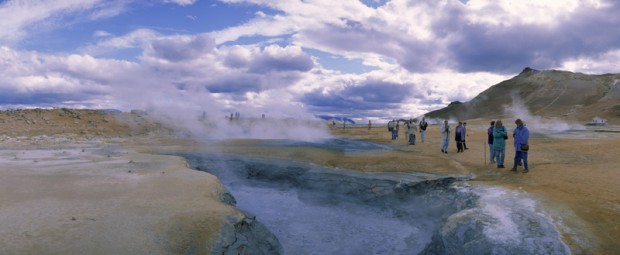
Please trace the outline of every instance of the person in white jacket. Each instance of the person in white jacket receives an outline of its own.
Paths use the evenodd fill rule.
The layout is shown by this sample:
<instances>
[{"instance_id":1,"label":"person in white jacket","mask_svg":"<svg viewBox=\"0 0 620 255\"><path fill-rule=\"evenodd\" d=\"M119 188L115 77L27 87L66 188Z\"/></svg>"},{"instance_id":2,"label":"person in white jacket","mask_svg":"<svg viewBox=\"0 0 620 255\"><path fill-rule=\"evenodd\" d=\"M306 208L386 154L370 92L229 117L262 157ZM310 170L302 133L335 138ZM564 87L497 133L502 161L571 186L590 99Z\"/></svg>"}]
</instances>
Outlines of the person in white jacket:
<instances>
[{"instance_id":1,"label":"person in white jacket","mask_svg":"<svg viewBox=\"0 0 620 255\"><path fill-rule=\"evenodd\" d=\"M407 133L408 141L410 145L415 145L416 141L416 133L418 129L416 124L413 119L412 119L407 122L406 123L407 129Z\"/></svg>"},{"instance_id":2,"label":"person in white jacket","mask_svg":"<svg viewBox=\"0 0 620 255\"><path fill-rule=\"evenodd\" d=\"M444 120L444 125L441 126L441 132L443 141L442 148L442 152L447 154L448 153L449 137L450 139L451 128L448 123L448 120Z\"/></svg>"}]
</instances>

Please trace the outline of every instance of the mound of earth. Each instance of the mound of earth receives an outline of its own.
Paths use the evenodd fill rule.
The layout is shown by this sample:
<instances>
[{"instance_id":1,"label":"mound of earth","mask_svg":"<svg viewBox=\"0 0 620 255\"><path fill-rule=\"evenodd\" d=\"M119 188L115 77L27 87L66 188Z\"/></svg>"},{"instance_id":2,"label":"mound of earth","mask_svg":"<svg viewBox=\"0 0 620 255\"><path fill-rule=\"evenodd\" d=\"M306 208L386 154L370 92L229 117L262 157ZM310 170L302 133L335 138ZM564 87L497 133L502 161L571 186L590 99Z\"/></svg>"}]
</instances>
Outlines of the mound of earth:
<instances>
[{"instance_id":1,"label":"mound of earth","mask_svg":"<svg viewBox=\"0 0 620 255\"><path fill-rule=\"evenodd\" d=\"M80 136L115 137L121 137L145 134L153 132L159 132L169 130L149 116L147 112L137 111L125 112L104 110L70 109L64 108L59 109L24 109L0 111L0 135L16 137L21 136L36 136L45 135L50 136L64 134L72 134Z\"/></svg>"}]
</instances>

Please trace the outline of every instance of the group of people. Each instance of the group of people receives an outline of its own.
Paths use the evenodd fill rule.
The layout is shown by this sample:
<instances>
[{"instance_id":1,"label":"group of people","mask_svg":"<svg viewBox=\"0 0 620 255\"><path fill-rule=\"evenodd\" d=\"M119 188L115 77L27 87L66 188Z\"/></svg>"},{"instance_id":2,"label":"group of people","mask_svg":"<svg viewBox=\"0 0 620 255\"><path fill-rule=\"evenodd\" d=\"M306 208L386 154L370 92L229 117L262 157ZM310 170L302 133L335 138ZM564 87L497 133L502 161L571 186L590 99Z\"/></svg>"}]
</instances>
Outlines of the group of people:
<instances>
[{"instance_id":1,"label":"group of people","mask_svg":"<svg viewBox=\"0 0 620 255\"><path fill-rule=\"evenodd\" d=\"M491 121L488 131L489 156L492 164L496 164L498 168L505 168L504 163L506 155L506 140L508 140L508 130L503 125L501 120ZM529 172L528 160L529 140L529 130L520 118L515 121L516 127L512 134L515 151L514 164L510 171L517 171L517 166L524 166L523 172ZM423 117L419 124L413 119L403 121L409 143L413 146L416 142L416 134L419 129L421 141L424 142L426 130L429 125ZM466 144L467 130L467 123L459 121L454 131L454 139L456 143L457 153L461 153L468 149ZM447 154L452 131L447 119L441 127L442 143L441 152ZM400 121L393 120L388 122L388 129L392 135L392 140L397 139L400 125Z\"/></svg>"},{"instance_id":2,"label":"group of people","mask_svg":"<svg viewBox=\"0 0 620 255\"><path fill-rule=\"evenodd\" d=\"M508 132L501 120L491 121L491 125L488 129L488 141L490 152L491 163L496 164L498 168L505 168L504 164L506 149L506 140L508 140ZM525 173L529 171L528 161L529 139L529 130L521 119L515 121L516 127L513 132L513 142L515 150L514 164L510 171L517 172L517 167L522 165L524 168L523 172ZM466 143L467 130L466 126L466 122L459 122L455 130L455 139L457 147L457 153L468 149ZM441 151L443 153L448 153L448 148L450 137L452 130L446 119L444 124L441 128L441 132L443 141Z\"/></svg>"},{"instance_id":3,"label":"group of people","mask_svg":"<svg viewBox=\"0 0 620 255\"><path fill-rule=\"evenodd\" d=\"M490 155L491 163L497 164L497 168L505 168L504 163L505 158L506 142L508 139L508 133L501 120L492 121L488 130L488 142L490 150ZM516 127L513 132L513 142L515 150L515 155L513 165L511 171L517 172L517 167L523 165L524 169L523 172L525 173L529 171L528 162L529 138L529 130L521 119L515 120Z\"/></svg>"},{"instance_id":4,"label":"group of people","mask_svg":"<svg viewBox=\"0 0 620 255\"><path fill-rule=\"evenodd\" d=\"M404 120L404 126L406 129L407 138L410 145L415 145L416 141L416 134L419 129L421 142L424 143L425 138L425 134L428 124L423 117L420 123L416 123L416 120L412 119L408 120ZM387 123L389 133L391 131L392 140L398 139L398 135L400 124L400 120L392 120Z\"/></svg>"},{"instance_id":5,"label":"group of people","mask_svg":"<svg viewBox=\"0 0 620 255\"><path fill-rule=\"evenodd\" d=\"M466 127L467 123L459 121L457 126L455 129L455 140L457 147L457 153L463 152L468 149L466 143L467 129ZM448 154L448 149L449 141L452 130L449 124L448 125L448 120L445 120L443 125L441 129L442 138L443 142L441 152Z\"/></svg>"}]
</instances>

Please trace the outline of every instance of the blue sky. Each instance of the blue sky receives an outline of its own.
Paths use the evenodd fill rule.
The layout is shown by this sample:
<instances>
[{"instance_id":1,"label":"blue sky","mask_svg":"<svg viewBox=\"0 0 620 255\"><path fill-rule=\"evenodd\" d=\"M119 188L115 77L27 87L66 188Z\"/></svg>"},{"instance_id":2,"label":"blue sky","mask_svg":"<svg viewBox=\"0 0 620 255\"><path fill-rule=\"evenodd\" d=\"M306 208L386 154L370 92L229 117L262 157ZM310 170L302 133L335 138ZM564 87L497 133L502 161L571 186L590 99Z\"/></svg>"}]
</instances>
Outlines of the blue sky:
<instances>
[{"instance_id":1,"label":"blue sky","mask_svg":"<svg viewBox=\"0 0 620 255\"><path fill-rule=\"evenodd\" d=\"M453 101L467 101L491 86L518 74L526 67L542 70L557 69L593 74L620 73L620 6L616 1L576 0L555 1L533 0L440 0L314 0L310 1L288 0L153 0L149 1L59 0L0 0L0 108L57 107L135 109L180 111L220 116L233 112L243 112L244 116L309 117L316 115L329 115L352 118L359 121L413 117L445 106Z\"/></svg>"}]
</instances>

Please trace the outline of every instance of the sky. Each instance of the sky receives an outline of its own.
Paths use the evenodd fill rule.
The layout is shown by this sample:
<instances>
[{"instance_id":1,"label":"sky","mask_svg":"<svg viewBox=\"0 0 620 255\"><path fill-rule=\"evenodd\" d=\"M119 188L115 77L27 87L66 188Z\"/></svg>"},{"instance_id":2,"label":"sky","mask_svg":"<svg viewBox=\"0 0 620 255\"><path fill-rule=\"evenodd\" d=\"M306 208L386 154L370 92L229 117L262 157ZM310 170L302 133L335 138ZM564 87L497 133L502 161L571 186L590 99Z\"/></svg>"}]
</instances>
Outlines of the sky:
<instances>
[{"instance_id":1,"label":"sky","mask_svg":"<svg viewBox=\"0 0 620 255\"><path fill-rule=\"evenodd\" d=\"M542 70L556 69L591 74L620 73L620 3L616 1L594 0L349 0L115 0L0 0L0 109L60 107L127 110L136 109L166 112L168 116L184 113L222 117L238 111L243 117L262 116L289 118L304 118L322 115L349 118L360 121L415 117L446 106L453 101L468 101L491 86L516 76L526 67Z\"/></svg>"}]
</instances>

